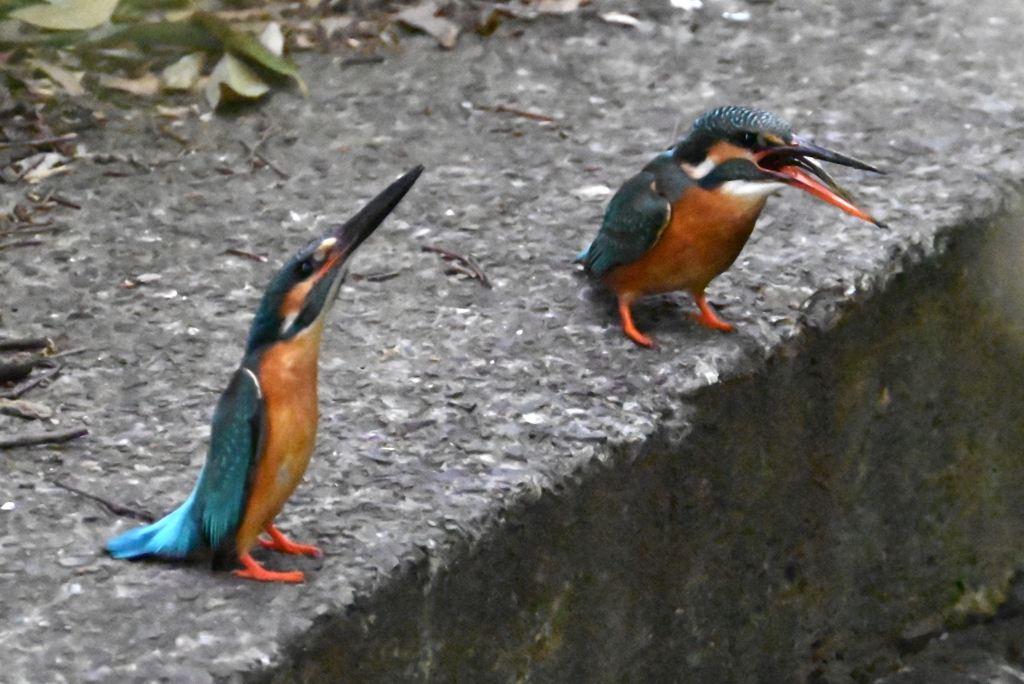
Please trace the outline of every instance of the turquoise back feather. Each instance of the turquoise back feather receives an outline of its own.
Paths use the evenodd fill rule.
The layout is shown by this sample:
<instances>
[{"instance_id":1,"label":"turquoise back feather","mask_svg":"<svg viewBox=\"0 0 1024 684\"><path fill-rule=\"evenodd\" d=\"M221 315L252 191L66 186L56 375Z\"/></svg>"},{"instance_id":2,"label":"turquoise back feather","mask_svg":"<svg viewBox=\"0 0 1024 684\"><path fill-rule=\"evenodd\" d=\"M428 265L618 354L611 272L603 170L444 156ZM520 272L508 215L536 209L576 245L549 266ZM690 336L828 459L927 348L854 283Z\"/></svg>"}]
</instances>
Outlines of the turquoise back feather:
<instances>
[{"instance_id":1,"label":"turquoise back feather","mask_svg":"<svg viewBox=\"0 0 1024 684\"><path fill-rule=\"evenodd\" d=\"M264 404L259 386L251 369L258 363L259 353L248 356L232 377L228 387L219 399L212 424L210 444L207 459L195 488L187 500L171 513L151 525L131 530L111 540L106 547L114 558L132 558L151 556L179 559L189 557L202 548L213 548L219 557L234 553L235 536L243 515L263 442L264 427Z\"/></svg>"},{"instance_id":2,"label":"turquoise back feather","mask_svg":"<svg viewBox=\"0 0 1024 684\"><path fill-rule=\"evenodd\" d=\"M583 263L590 273L600 276L617 266L632 263L638 260L652 248L669 222L673 205L694 182L680 168L669 151L658 156L638 174L627 181L614 195L607 207L602 225L591 246L576 258L576 262Z\"/></svg>"}]
</instances>

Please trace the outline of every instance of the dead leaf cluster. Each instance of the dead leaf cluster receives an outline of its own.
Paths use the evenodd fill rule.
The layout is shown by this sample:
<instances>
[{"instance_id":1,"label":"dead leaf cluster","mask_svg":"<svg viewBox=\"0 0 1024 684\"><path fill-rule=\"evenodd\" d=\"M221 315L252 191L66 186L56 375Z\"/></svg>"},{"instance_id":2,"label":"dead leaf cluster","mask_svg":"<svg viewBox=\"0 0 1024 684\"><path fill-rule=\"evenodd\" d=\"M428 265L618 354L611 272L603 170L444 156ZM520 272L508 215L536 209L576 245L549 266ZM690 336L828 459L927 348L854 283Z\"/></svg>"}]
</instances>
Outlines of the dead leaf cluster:
<instances>
[{"instance_id":1,"label":"dead leaf cluster","mask_svg":"<svg viewBox=\"0 0 1024 684\"><path fill-rule=\"evenodd\" d=\"M253 23L251 14L218 13L189 9L187 1L169 0L52 0L48 3L34 4L7 11L0 9L0 71L28 100L43 101L59 97L78 98L90 92L101 97L117 91L140 97L179 92L204 93L211 106L239 99L259 99L273 87L292 80L304 94L306 88L296 67L283 56L286 41L280 23L271 19ZM173 9L153 12L149 7L172 5ZM258 39L250 30L258 26L262 33Z\"/></svg>"},{"instance_id":2,"label":"dead leaf cluster","mask_svg":"<svg viewBox=\"0 0 1024 684\"><path fill-rule=\"evenodd\" d=\"M347 50L357 53L342 62L346 66L356 61L381 61L377 51L396 48L404 32L425 32L446 49L454 48L460 34L467 32L490 35L508 18L526 20L571 13L588 4L590 0L513 0L504 2L427 0L399 9L357 17L336 12L340 0L302 0L298 2L271 2L238 10L236 0L11 0L9 9L0 8L0 74L16 85L17 93L33 101L122 93L140 97L202 94L213 109L229 103L258 100L274 88L292 82L305 94L306 86L293 63L284 56L289 50Z\"/></svg>"},{"instance_id":3,"label":"dead leaf cluster","mask_svg":"<svg viewBox=\"0 0 1024 684\"><path fill-rule=\"evenodd\" d=\"M31 107L22 102L12 103L10 107L0 110L0 183L36 183L54 175L74 172L72 161L78 156L78 132L101 124L105 120L101 112L71 103L56 103L51 107L38 104ZM0 221L4 219L3 212L10 212L10 207L0 206ZM0 97L6 92L0 85ZM0 222L0 235L4 230Z\"/></svg>"},{"instance_id":4,"label":"dead leaf cluster","mask_svg":"<svg viewBox=\"0 0 1024 684\"><path fill-rule=\"evenodd\" d=\"M22 399L23 395L36 388L49 384L64 367L50 358L59 352L51 339L27 338L0 340L0 353L0 414L12 416L27 420L47 420L53 416L53 410L48 406L38 402ZM36 373L37 377L29 377L39 368L48 369L43 372Z\"/></svg>"},{"instance_id":5,"label":"dead leaf cluster","mask_svg":"<svg viewBox=\"0 0 1024 684\"><path fill-rule=\"evenodd\" d=\"M0 212L0 252L25 247L30 247L44 244L42 237L63 231L64 227L45 214L59 206L79 209L76 203L54 192L43 195L30 191L25 195L26 201L15 203L9 212Z\"/></svg>"}]
</instances>

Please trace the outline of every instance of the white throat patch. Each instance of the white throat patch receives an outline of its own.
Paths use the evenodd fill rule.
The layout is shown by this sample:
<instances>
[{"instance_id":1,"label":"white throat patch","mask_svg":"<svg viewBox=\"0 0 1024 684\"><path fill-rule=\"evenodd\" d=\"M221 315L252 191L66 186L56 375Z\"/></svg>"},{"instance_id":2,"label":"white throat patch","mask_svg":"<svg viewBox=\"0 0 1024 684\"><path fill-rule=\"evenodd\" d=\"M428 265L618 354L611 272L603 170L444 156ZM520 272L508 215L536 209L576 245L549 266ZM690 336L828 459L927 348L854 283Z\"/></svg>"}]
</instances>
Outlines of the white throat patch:
<instances>
[{"instance_id":1,"label":"white throat patch","mask_svg":"<svg viewBox=\"0 0 1024 684\"><path fill-rule=\"evenodd\" d=\"M720 187L725 194L736 197L764 197L782 188L786 187L786 183L776 182L748 181L741 180L725 181Z\"/></svg>"},{"instance_id":2,"label":"white throat patch","mask_svg":"<svg viewBox=\"0 0 1024 684\"><path fill-rule=\"evenodd\" d=\"M682 170L689 176L694 179L700 179L704 177L714 169L717 163L710 157L706 157L701 163L696 166L692 166L688 164L681 165Z\"/></svg>"},{"instance_id":3,"label":"white throat patch","mask_svg":"<svg viewBox=\"0 0 1024 684\"><path fill-rule=\"evenodd\" d=\"M298 311L292 313L287 315L284 319L281 326L280 333L281 336L284 336L291 326L293 325L297 318L299 313Z\"/></svg>"}]
</instances>

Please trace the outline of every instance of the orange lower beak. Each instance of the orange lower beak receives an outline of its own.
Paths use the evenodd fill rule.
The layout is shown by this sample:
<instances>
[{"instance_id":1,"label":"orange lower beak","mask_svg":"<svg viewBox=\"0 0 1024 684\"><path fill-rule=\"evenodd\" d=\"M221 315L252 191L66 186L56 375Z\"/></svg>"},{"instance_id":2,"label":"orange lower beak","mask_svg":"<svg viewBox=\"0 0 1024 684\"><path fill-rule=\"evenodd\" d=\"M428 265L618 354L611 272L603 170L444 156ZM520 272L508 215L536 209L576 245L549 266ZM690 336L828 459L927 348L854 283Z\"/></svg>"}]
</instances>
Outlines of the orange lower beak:
<instances>
[{"instance_id":1,"label":"orange lower beak","mask_svg":"<svg viewBox=\"0 0 1024 684\"><path fill-rule=\"evenodd\" d=\"M790 185L803 190L831 204L856 217L882 227L886 227L867 213L802 169L796 166L781 166L776 171L788 177L785 181Z\"/></svg>"}]
</instances>

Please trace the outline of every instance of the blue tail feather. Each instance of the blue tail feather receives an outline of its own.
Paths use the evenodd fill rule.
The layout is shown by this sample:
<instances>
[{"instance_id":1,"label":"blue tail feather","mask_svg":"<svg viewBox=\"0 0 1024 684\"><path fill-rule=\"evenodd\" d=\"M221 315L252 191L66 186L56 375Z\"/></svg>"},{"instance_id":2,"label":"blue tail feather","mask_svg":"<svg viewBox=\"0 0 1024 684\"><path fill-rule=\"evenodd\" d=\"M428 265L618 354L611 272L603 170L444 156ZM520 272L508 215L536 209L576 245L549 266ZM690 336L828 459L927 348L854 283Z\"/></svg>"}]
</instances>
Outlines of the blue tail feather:
<instances>
[{"instance_id":1,"label":"blue tail feather","mask_svg":"<svg viewBox=\"0 0 1024 684\"><path fill-rule=\"evenodd\" d=\"M167 558L186 558L203 542L193 511L197 491L193 491L189 498L178 508L160 520L150 525L130 530L109 541L106 546L107 551L116 559L135 558L145 556L157 556Z\"/></svg>"}]
</instances>

